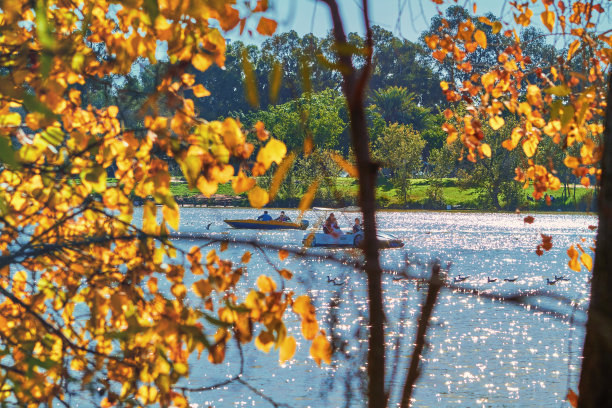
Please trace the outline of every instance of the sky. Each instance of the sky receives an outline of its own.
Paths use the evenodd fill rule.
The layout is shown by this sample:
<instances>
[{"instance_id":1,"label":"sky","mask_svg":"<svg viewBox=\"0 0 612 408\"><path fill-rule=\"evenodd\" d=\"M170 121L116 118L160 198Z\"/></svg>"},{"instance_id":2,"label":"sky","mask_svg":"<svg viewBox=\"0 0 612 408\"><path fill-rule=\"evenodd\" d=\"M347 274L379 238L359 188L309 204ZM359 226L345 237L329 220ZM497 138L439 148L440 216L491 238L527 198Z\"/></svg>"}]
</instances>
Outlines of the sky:
<instances>
[{"instance_id":1,"label":"sky","mask_svg":"<svg viewBox=\"0 0 612 408\"><path fill-rule=\"evenodd\" d=\"M392 32L397 36L412 41L417 41L420 35L429 25L431 18L448 7L440 8L430 0L369 0L370 17L371 25L377 25ZM266 16L275 19L279 24L276 32L285 32L293 29L301 36L311 32L320 37L325 36L332 26L327 6L319 0L270 0L270 9ZM338 0L339 6L347 32L357 32L363 35L364 27L361 9L361 0ZM491 12L496 15L507 14L510 10L510 6L501 1L480 1L484 5L479 5L478 13ZM242 37L230 32L230 38L252 43L258 43L264 41L266 37L259 35L253 30L252 38L245 32ZM462 0L457 3L471 10L473 2Z\"/></svg>"},{"instance_id":2,"label":"sky","mask_svg":"<svg viewBox=\"0 0 612 408\"><path fill-rule=\"evenodd\" d=\"M444 6L438 6L430 0L369 0L369 4L371 25L378 25L392 32L397 36L414 42L418 41L420 34L430 25L430 20L440 11L444 12L450 3L460 5L472 12L474 0L459 0L455 3L447 1ZM270 0L270 10L266 13L267 17L272 18L278 22L277 33L294 30L301 36L311 32L320 37L326 36L331 27L328 7L320 1L314 0ZM347 32L357 32L363 35L364 31L363 18L361 12L361 0L337 0ZM512 14L512 8L509 4L509 0L479 0L478 4L477 15L491 13L505 21L513 21ZM263 42L267 37L258 34L254 29L258 19L252 18L249 26L253 34L250 37L246 30L241 37L236 30L227 34L229 38L255 44ZM600 16L605 26L612 28L612 11ZM532 20L536 27L545 30L536 11Z\"/></svg>"}]
</instances>

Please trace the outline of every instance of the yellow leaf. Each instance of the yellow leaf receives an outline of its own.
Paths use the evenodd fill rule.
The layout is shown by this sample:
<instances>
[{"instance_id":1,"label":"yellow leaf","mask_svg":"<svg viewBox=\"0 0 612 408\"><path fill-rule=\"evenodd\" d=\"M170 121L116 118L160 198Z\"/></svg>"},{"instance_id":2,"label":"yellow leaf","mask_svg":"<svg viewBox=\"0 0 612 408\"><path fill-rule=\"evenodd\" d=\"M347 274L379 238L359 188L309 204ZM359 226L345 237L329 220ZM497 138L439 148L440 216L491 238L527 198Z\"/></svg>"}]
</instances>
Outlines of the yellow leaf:
<instances>
[{"instance_id":1,"label":"yellow leaf","mask_svg":"<svg viewBox=\"0 0 612 408\"><path fill-rule=\"evenodd\" d=\"M259 97L257 84L255 72L253 67L249 59L247 50L245 47L242 52L242 61L244 77L245 95L248 102L252 107L259 108Z\"/></svg>"},{"instance_id":2,"label":"yellow leaf","mask_svg":"<svg viewBox=\"0 0 612 408\"><path fill-rule=\"evenodd\" d=\"M331 157L342 169L348 173L351 177L358 178L358 173L357 168L350 163L341 156L338 154L334 152L330 152L331 156Z\"/></svg>"},{"instance_id":3,"label":"yellow leaf","mask_svg":"<svg viewBox=\"0 0 612 408\"><path fill-rule=\"evenodd\" d=\"M312 182L307 191L302 197L299 204L299 210L302 212L306 211L311 205L316 193L319 184L319 180L316 180Z\"/></svg>"},{"instance_id":4,"label":"yellow leaf","mask_svg":"<svg viewBox=\"0 0 612 408\"><path fill-rule=\"evenodd\" d=\"M249 191L248 196L249 201L252 207L257 208L261 208L269 202L269 194L265 190L258 186L256 186Z\"/></svg>"},{"instance_id":5,"label":"yellow leaf","mask_svg":"<svg viewBox=\"0 0 612 408\"><path fill-rule=\"evenodd\" d=\"M284 157L287 152L286 145L282 141L272 138L264 147L259 150L257 157L257 162L262 163L267 170L273 162L279 164L280 164Z\"/></svg>"},{"instance_id":6,"label":"yellow leaf","mask_svg":"<svg viewBox=\"0 0 612 408\"><path fill-rule=\"evenodd\" d=\"M21 115L18 113L14 112L3 115L0 115L0 127L15 127L20 125L21 123Z\"/></svg>"},{"instance_id":7,"label":"yellow leaf","mask_svg":"<svg viewBox=\"0 0 612 408\"><path fill-rule=\"evenodd\" d=\"M291 168L296 155L292 151L282 162L279 166L271 181L269 190L270 200L273 200L281 186L282 182Z\"/></svg>"},{"instance_id":8,"label":"yellow leaf","mask_svg":"<svg viewBox=\"0 0 612 408\"><path fill-rule=\"evenodd\" d=\"M180 283L176 283L172 285L171 290L172 294L178 299L180 300L184 298L187 292L186 286Z\"/></svg>"},{"instance_id":9,"label":"yellow leaf","mask_svg":"<svg viewBox=\"0 0 612 408\"><path fill-rule=\"evenodd\" d=\"M209 181L203 176L200 176L197 180L197 187L200 191L205 197L209 197L216 193L216 192L218 188L218 183Z\"/></svg>"},{"instance_id":10,"label":"yellow leaf","mask_svg":"<svg viewBox=\"0 0 612 408\"><path fill-rule=\"evenodd\" d=\"M482 153L485 157L490 158L491 156L491 149L489 145L485 143L483 144L481 144L480 147Z\"/></svg>"},{"instance_id":11,"label":"yellow leaf","mask_svg":"<svg viewBox=\"0 0 612 408\"><path fill-rule=\"evenodd\" d=\"M274 281L269 277L265 275L261 275L257 280L256 284L260 291L265 293L274 292L276 289L276 285Z\"/></svg>"},{"instance_id":12,"label":"yellow leaf","mask_svg":"<svg viewBox=\"0 0 612 408\"><path fill-rule=\"evenodd\" d=\"M498 21L495 21L492 26L492 33L495 34L499 33L501 31L502 27L502 23Z\"/></svg>"},{"instance_id":13,"label":"yellow leaf","mask_svg":"<svg viewBox=\"0 0 612 408\"><path fill-rule=\"evenodd\" d=\"M487 47L487 39L486 35L483 31L479 30L475 30L477 31L474 34L474 39L482 49L486 49Z\"/></svg>"},{"instance_id":14,"label":"yellow leaf","mask_svg":"<svg viewBox=\"0 0 612 408\"><path fill-rule=\"evenodd\" d=\"M279 359L281 363L291 359L295 353L296 347L296 341L293 335L285 338L280 348L279 355Z\"/></svg>"},{"instance_id":15,"label":"yellow leaf","mask_svg":"<svg viewBox=\"0 0 612 408\"><path fill-rule=\"evenodd\" d=\"M179 230L179 225L180 215L178 206L175 202L174 205L164 205L162 209L163 216L165 221L175 230Z\"/></svg>"},{"instance_id":16,"label":"yellow leaf","mask_svg":"<svg viewBox=\"0 0 612 408\"><path fill-rule=\"evenodd\" d=\"M277 22L273 20L269 19L265 17L261 17L258 24L256 29L260 34L269 36L273 35L277 27Z\"/></svg>"},{"instance_id":17,"label":"yellow leaf","mask_svg":"<svg viewBox=\"0 0 612 408\"><path fill-rule=\"evenodd\" d=\"M255 179L246 176L244 172L241 169L238 174L232 181L232 188L236 194L240 194L249 190L253 187L256 183Z\"/></svg>"},{"instance_id":18,"label":"yellow leaf","mask_svg":"<svg viewBox=\"0 0 612 408\"><path fill-rule=\"evenodd\" d=\"M208 96L211 94L209 90L206 89L203 85L199 84L196 84L192 89L193 92L195 96L199 98Z\"/></svg>"},{"instance_id":19,"label":"yellow leaf","mask_svg":"<svg viewBox=\"0 0 612 408\"><path fill-rule=\"evenodd\" d=\"M222 133L223 141L225 145L228 149L232 150L238 146L242 145L245 141L245 137L239 126L238 122L232 118L226 118L223 122L223 128Z\"/></svg>"},{"instance_id":20,"label":"yellow leaf","mask_svg":"<svg viewBox=\"0 0 612 408\"><path fill-rule=\"evenodd\" d=\"M200 71L204 71L206 70L212 65L213 61L212 57L205 54L197 54L192 57L192 61L191 61L193 66Z\"/></svg>"},{"instance_id":21,"label":"yellow leaf","mask_svg":"<svg viewBox=\"0 0 612 408\"><path fill-rule=\"evenodd\" d=\"M580 260L585 267L586 267L588 271L591 271L592 269L592 259L590 255L586 253L582 253L581 257L580 255Z\"/></svg>"},{"instance_id":22,"label":"yellow leaf","mask_svg":"<svg viewBox=\"0 0 612 408\"><path fill-rule=\"evenodd\" d=\"M547 10L541 13L541 19L543 23L546 27L552 34L553 30L555 21L555 17L556 17L554 12Z\"/></svg>"},{"instance_id":23,"label":"yellow leaf","mask_svg":"<svg viewBox=\"0 0 612 408\"><path fill-rule=\"evenodd\" d=\"M522 147L527 157L532 157L535 153L537 148L538 142L536 138L532 137L523 141Z\"/></svg>"},{"instance_id":24,"label":"yellow leaf","mask_svg":"<svg viewBox=\"0 0 612 408\"><path fill-rule=\"evenodd\" d=\"M139 389L137 394L137 398L145 405L153 403L157 400L158 392L157 388L153 386L142 385Z\"/></svg>"},{"instance_id":25,"label":"yellow leaf","mask_svg":"<svg viewBox=\"0 0 612 408\"><path fill-rule=\"evenodd\" d=\"M571 60L572 57L579 47L581 43L579 39L575 39L570 45L568 50L567 61Z\"/></svg>"},{"instance_id":26,"label":"yellow leaf","mask_svg":"<svg viewBox=\"0 0 612 408\"><path fill-rule=\"evenodd\" d=\"M311 303L310 298L306 295L301 295L295 300L293 304L293 311L301 316L312 314L314 313L314 307Z\"/></svg>"},{"instance_id":27,"label":"yellow leaf","mask_svg":"<svg viewBox=\"0 0 612 408\"><path fill-rule=\"evenodd\" d=\"M319 334L313 341L310 349L310 353L316 363L320 366L322 361L328 364L331 364L332 349L331 345L327 339L324 334Z\"/></svg>"},{"instance_id":28,"label":"yellow leaf","mask_svg":"<svg viewBox=\"0 0 612 408\"><path fill-rule=\"evenodd\" d=\"M493 130L497 130L501 128L504 124L505 123L504 119L500 116L494 116L489 119L489 123L491 127Z\"/></svg>"}]
</instances>

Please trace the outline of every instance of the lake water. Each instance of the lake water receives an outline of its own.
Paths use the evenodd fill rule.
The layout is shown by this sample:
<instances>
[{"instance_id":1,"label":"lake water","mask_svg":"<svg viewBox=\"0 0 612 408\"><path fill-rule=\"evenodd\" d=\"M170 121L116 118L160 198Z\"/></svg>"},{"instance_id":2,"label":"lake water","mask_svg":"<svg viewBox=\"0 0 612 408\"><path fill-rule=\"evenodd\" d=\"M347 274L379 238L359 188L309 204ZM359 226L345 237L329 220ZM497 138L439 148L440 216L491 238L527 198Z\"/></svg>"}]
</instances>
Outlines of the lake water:
<instances>
[{"instance_id":1,"label":"lake water","mask_svg":"<svg viewBox=\"0 0 612 408\"><path fill-rule=\"evenodd\" d=\"M516 305L443 289L440 295L428 333L422 373L413 394L415 407L467 407L510 406L533 407L568 406L563 402L568 387L577 388L584 329L584 315L589 291L588 274L573 272L568 268L566 250L572 244L592 245L594 234L587 226L598 223L596 217L588 215L547 214L536 215L534 224L524 224L524 215L441 212L379 212L378 229L403 239L405 248L381 251L381 260L386 270L408 269L409 274L427 276L427 263L435 258L450 266L448 276L470 276L462 285L477 288L487 293L508 294L540 289L575 300L577 310L574 323ZM275 250L265 252L277 266L294 271L294 278L286 283L286 288L299 294L308 294L315 301L319 321L329 335L331 322L341 350L335 354L332 366L318 367L308 355L309 344L301 337L298 319L291 313L286 313L288 329L299 343L293 360L283 366L279 366L277 350L265 355L251 344L244 347L244 380L277 403L295 407L319 407L364 406L363 378L367 336L365 331L366 313L365 279L361 273L337 262L315 257L323 254L348 259L360 256L353 251L318 249L309 249L304 257L292 256L280 262ZM415 335L415 325L426 290L417 290L415 282L398 280L394 274L386 274L383 281L387 319L387 357L392 406L399 400ZM208 234L214 237L241 240L256 239L263 243L299 248L305 232L289 230L277 231L232 230L223 223L223 219L252 218L261 212L247 209L201 208L181 208L180 233ZM235 382L219 389L190 395L191 407L271 406L265 400L243 384ZM199 387L217 383L240 371L239 353L232 341L224 364L215 366L202 359L193 363L188 386ZM219 255L238 262L243 252L248 249L253 255L245 276L238 287L245 295L261 273L280 280L262 253L252 248L230 243L229 249ZM534 253L542 233L553 236L553 248L540 257ZM533 299L532 303L555 308L569 315L573 310L554 301ZM200 239L180 239L173 242L185 249L207 243ZM348 228L357 214L350 213L339 216L341 226ZM571 280L548 286L545 278L553 279L554 275L564 275ZM328 282L328 277L348 282L340 287ZM318 216L308 213L305 218L314 224ZM494 283L487 283L487 277L499 279ZM515 278L516 282L504 282L503 278ZM288 211L288 215L295 219L296 211Z\"/></svg>"}]
</instances>

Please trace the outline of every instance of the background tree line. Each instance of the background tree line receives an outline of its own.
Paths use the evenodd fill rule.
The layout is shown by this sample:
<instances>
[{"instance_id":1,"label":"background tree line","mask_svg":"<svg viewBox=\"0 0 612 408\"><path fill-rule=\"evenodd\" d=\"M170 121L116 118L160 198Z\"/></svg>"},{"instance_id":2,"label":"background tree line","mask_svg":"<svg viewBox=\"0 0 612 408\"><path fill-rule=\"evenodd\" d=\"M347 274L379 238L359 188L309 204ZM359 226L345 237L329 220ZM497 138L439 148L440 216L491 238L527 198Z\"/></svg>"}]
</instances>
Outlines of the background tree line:
<instances>
[{"instance_id":1,"label":"background tree line","mask_svg":"<svg viewBox=\"0 0 612 408\"><path fill-rule=\"evenodd\" d=\"M352 162L347 107L340 90L341 76L336 67L334 43L331 33L322 38L309 34L300 37L294 30L273 35L259 46L236 41L228 43L224 70L215 65L204 71L192 70L196 82L205 84L208 96L194 99L196 112L203 119L212 120L228 116L238 118L247 130L260 120L272 135L282 141L298 156L289 174L290 182L279 191L278 197L289 205L296 204L314 178L321 178L324 184L317 197L328 204L354 204L356 199L339 190L335 179L343 170L331 157L337 153ZM379 184L395 191L395 205L405 206L410 202L411 178L425 179L428 186L426 206L435 208L446 206L442 187L450 182L445 178L456 178L452 185L479 190L474 205L484 209L514 209L527 203L528 194L523 193L511 170L518 165L516 154L494 155L490 162L476 163L455 160L461 156L461 149L446 146L446 133L441 129L448 104L439 86L441 81L460 84L470 76L455 66L450 55L442 59L433 58L426 41L427 36L443 33L471 17L464 7L449 7L444 16L436 16L416 43L396 36L382 27L373 26L372 76L367 93L367 119L374 157L381 165ZM145 99L155 91L156 78L165 73L171 63L162 61L153 65L143 58L128 75L87 81L83 87L86 102L103 107L112 97L119 108L127 127L140 128L140 117L149 109ZM542 31L528 26L521 34L526 44L523 51L527 62L535 66L550 64L563 52L545 41ZM498 54L511 45L512 38L492 35L491 27L475 19L473 23L487 35L488 47L468 55L465 63L477 70L495 64ZM498 130L484 129L495 151L502 151L501 142L506 138L510 125ZM563 186L563 203L570 195L570 187L578 181L568 170L561 175ZM552 142L548 152L559 169L564 169L562 149ZM364 48L364 39L354 32L348 35L349 44L357 50ZM318 152L311 157L302 150L305 140L317 147ZM156 109L169 112L172 107L158 102ZM113 83L114 95L107 92L107 82ZM540 80L534 75L527 78L533 84ZM167 158L178 175L178 166ZM363 64L357 56L356 65ZM378 204L390 204L388 199ZM254 96L257 103L248 100Z\"/></svg>"}]
</instances>

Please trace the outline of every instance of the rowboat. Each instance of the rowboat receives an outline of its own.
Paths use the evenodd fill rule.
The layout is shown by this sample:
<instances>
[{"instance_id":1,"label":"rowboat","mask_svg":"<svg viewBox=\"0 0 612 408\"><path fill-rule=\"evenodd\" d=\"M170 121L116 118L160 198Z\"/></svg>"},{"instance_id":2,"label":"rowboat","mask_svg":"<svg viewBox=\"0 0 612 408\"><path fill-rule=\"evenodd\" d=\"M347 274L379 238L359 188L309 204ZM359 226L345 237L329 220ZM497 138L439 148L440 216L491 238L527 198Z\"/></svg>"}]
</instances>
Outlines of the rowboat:
<instances>
[{"instance_id":1,"label":"rowboat","mask_svg":"<svg viewBox=\"0 0 612 408\"><path fill-rule=\"evenodd\" d=\"M300 224L292 222L288 222L272 220L268 221L263 221L251 219L245 219L241 220L223 220L233 228L242 229L263 229L267 230L286 229L298 229L305 230L309 224L307 220L302 220Z\"/></svg>"},{"instance_id":2,"label":"rowboat","mask_svg":"<svg viewBox=\"0 0 612 408\"><path fill-rule=\"evenodd\" d=\"M363 246L364 234L362 230L355 233L347 232L336 234L328 234L321 232L312 232L304 236L302 243L307 247L323 247L332 248L347 247L360 248ZM390 235L386 234L378 233L377 236L378 247L382 249L397 248L401 248L405 245L402 241Z\"/></svg>"}]
</instances>

